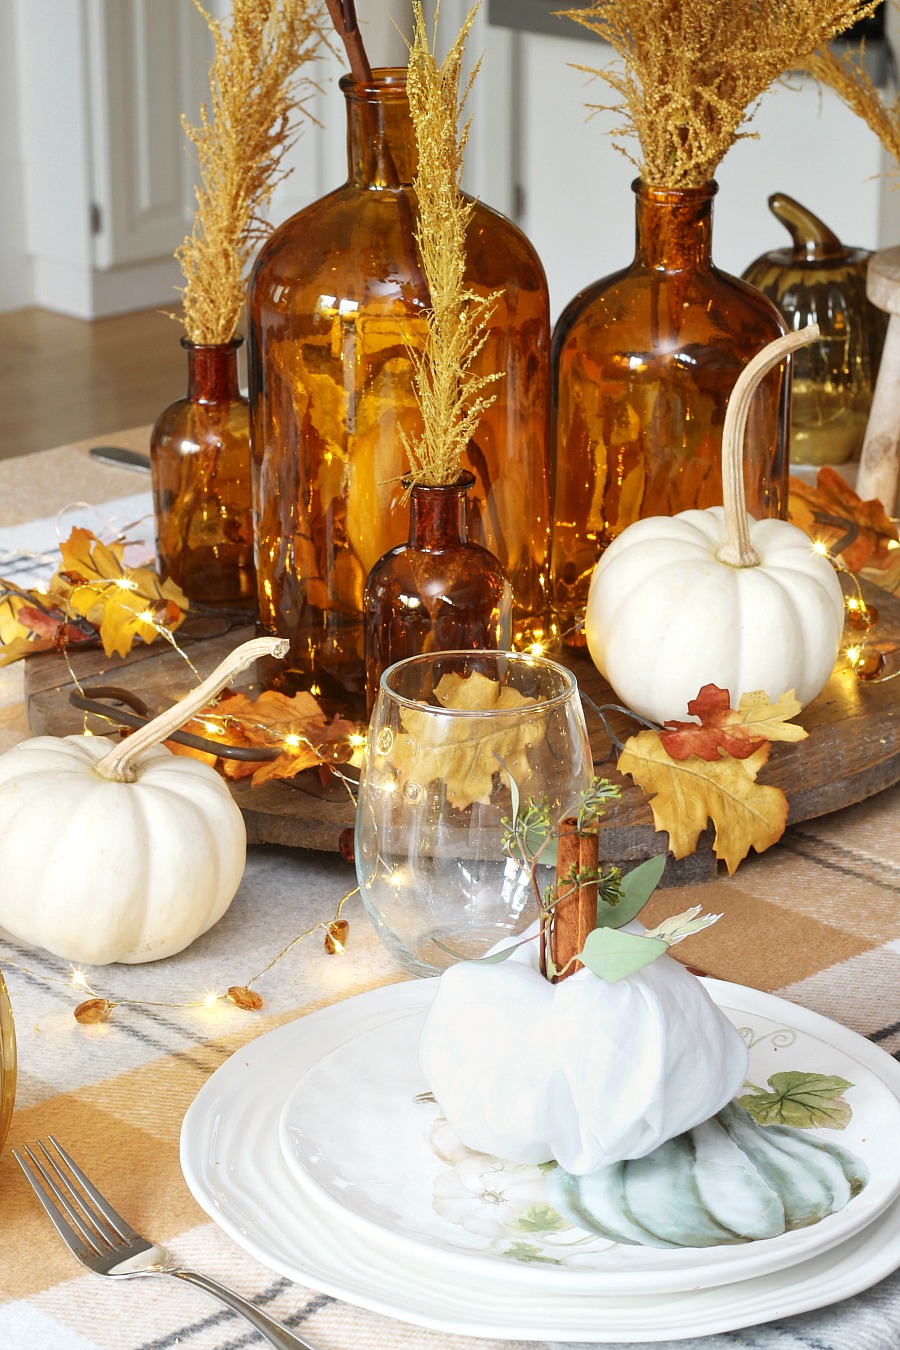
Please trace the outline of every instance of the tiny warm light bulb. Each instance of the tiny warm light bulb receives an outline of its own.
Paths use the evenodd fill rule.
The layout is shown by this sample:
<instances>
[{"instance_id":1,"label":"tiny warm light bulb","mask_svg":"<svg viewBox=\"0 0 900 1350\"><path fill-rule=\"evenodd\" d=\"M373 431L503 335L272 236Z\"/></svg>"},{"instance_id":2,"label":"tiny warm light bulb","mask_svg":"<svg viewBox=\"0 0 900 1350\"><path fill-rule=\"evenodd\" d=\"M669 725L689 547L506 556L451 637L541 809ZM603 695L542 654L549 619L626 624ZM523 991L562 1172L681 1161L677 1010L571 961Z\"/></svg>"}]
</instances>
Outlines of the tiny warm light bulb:
<instances>
[{"instance_id":1,"label":"tiny warm light bulb","mask_svg":"<svg viewBox=\"0 0 900 1350\"><path fill-rule=\"evenodd\" d=\"M352 733L348 738L350 745L354 747L360 747L365 745L366 741L365 735L358 733Z\"/></svg>"},{"instance_id":2,"label":"tiny warm light bulb","mask_svg":"<svg viewBox=\"0 0 900 1350\"><path fill-rule=\"evenodd\" d=\"M206 720L203 725L206 732L211 735L215 734L219 731L219 727L214 723Z\"/></svg>"},{"instance_id":3,"label":"tiny warm light bulb","mask_svg":"<svg viewBox=\"0 0 900 1350\"><path fill-rule=\"evenodd\" d=\"M827 557L829 552L827 545L819 539L812 542L812 551L822 557Z\"/></svg>"},{"instance_id":4,"label":"tiny warm light bulb","mask_svg":"<svg viewBox=\"0 0 900 1350\"><path fill-rule=\"evenodd\" d=\"M858 664L861 658L861 646L855 645L847 648L846 654L847 658L854 667Z\"/></svg>"},{"instance_id":5,"label":"tiny warm light bulb","mask_svg":"<svg viewBox=\"0 0 900 1350\"><path fill-rule=\"evenodd\" d=\"M534 657L538 657L542 655L544 650L542 642L533 642L528 649L529 654Z\"/></svg>"},{"instance_id":6,"label":"tiny warm light bulb","mask_svg":"<svg viewBox=\"0 0 900 1350\"><path fill-rule=\"evenodd\" d=\"M220 998L220 995L214 992L210 992L205 997L203 1001L203 1006L207 1008L212 1008L217 1004Z\"/></svg>"},{"instance_id":7,"label":"tiny warm light bulb","mask_svg":"<svg viewBox=\"0 0 900 1350\"><path fill-rule=\"evenodd\" d=\"M144 610L137 615L138 621L150 625L154 625L155 622L153 614L148 610Z\"/></svg>"},{"instance_id":8,"label":"tiny warm light bulb","mask_svg":"<svg viewBox=\"0 0 900 1350\"><path fill-rule=\"evenodd\" d=\"M320 697L322 692L320 686L314 683L310 687L310 694L314 697Z\"/></svg>"},{"instance_id":9,"label":"tiny warm light bulb","mask_svg":"<svg viewBox=\"0 0 900 1350\"><path fill-rule=\"evenodd\" d=\"M293 733L291 733L284 737L284 745L291 749L295 749L299 747L301 743L300 737Z\"/></svg>"},{"instance_id":10,"label":"tiny warm light bulb","mask_svg":"<svg viewBox=\"0 0 900 1350\"><path fill-rule=\"evenodd\" d=\"M74 987L84 989L90 989L83 971L73 968L71 975L71 982Z\"/></svg>"},{"instance_id":11,"label":"tiny warm light bulb","mask_svg":"<svg viewBox=\"0 0 900 1350\"><path fill-rule=\"evenodd\" d=\"M137 583L131 578L123 576L117 580L116 584L119 589L132 592L138 589Z\"/></svg>"},{"instance_id":12,"label":"tiny warm light bulb","mask_svg":"<svg viewBox=\"0 0 900 1350\"><path fill-rule=\"evenodd\" d=\"M858 611L860 608L860 601L855 597L852 596L847 598L845 602L848 610L853 611Z\"/></svg>"}]
</instances>

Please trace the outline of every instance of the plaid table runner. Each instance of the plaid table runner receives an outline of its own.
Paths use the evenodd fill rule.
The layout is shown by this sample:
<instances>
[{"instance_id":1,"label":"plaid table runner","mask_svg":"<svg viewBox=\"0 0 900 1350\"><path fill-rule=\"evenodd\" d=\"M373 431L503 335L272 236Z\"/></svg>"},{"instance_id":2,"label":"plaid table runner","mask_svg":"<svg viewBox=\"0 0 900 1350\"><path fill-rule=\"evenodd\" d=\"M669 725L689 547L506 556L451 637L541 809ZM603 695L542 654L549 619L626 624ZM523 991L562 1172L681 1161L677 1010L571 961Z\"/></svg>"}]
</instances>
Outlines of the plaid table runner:
<instances>
[{"instance_id":1,"label":"plaid table runner","mask_svg":"<svg viewBox=\"0 0 900 1350\"><path fill-rule=\"evenodd\" d=\"M168 1246L179 1259L229 1283L325 1350L462 1350L499 1342L430 1331L377 1315L294 1284L272 1273L236 1246L196 1205L182 1178L177 1154L182 1116L205 1080L226 1058L259 1034L313 1010L403 977L379 944L356 898L344 910L352 925L346 954L328 957L318 934L299 945L257 984L265 1007L249 1014L225 1004L211 1009L119 1008L107 1024L86 1028L73 1021L76 994L49 978L68 976L66 964L0 937L0 952L29 970L5 969L18 1028L19 1089L10 1139L0 1161L0 1350L229 1350L265 1344L241 1319L195 1290L173 1281L105 1282L82 1271L54 1233L13 1162L9 1149L53 1132L136 1228ZM898 787L836 815L793 828L768 854L750 857L737 874L693 891L670 889L650 903L653 922L696 901L725 914L722 922L691 940L689 959L712 975L779 994L847 1025L900 1055L900 856ZM106 998L178 1003L248 980L305 928L332 917L338 898L353 885L352 870L337 857L300 851L253 849L241 889L222 922L185 952L161 963L90 970L93 984ZM900 1272L860 1296L818 1312L731 1333L677 1341L686 1350L896 1350L900 1342ZM81 446L0 464L0 499L10 503L0 525L49 515L71 498L123 498L136 490L134 476L87 462ZM26 735L20 666L0 670L0 750ZM54 499L36 498L34 485L50 482Z\"/></svg>"}]
</instances>

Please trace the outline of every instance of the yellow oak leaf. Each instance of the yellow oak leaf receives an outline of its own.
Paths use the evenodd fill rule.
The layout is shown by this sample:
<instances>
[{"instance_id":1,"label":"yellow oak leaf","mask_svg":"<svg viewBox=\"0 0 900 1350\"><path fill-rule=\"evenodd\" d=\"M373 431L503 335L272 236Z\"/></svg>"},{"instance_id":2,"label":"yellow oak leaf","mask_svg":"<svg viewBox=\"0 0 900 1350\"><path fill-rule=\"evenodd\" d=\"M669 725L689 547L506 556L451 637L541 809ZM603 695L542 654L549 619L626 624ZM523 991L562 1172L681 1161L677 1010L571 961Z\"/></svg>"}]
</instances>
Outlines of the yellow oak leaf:
<instances>
[{"instance_id":1,"label":"yellow oak leaf","mask_svg":"<svg viewBox=\"0 0 900 1350\"><path fill-rule=\"evenodd\" d=\"M433 692L438 702L449 711L509 713L480 719L439 715L436 711L404 710L401 715L403 730L397 737L389 754L403 782L415 782L423 786L443 780L450 805L462 810L476 802L489 803L494 774L504 769L519 783L529 772L527 749L545 737L544 716L522 716L522 711L539 701L475 672L465 677L452 673L443 676Z\"/></svg>"},{"instance_id":2,"label":"yellow oak leaf","mask_svg":"<svg viewBox=\"0 0 900 1350\"><path fill-rule=\"evenodd\" d=\"M658 732L646 730L627 740L618 760L618 770L631 776L648 796L657 830L668 832L670 849L677 859L694 852L700 834L711 819L716 829L714 848L717 857L724 860L731 875L753 846L760 853L780 839L787 821L788 804L784 793L775 787L757 784L755 778L770 756L768 741L744 760L726 756L711 761L696 756L673 761L663 746Z\"/></svg>"},{"instance_id":3,"label":"yellow oak leaf","mask_svg":"<svg viewBox=\"0 0 900 1350\"><path fill-rule=\"evenodd\" d=\"M136 637L149 644L158 636L160 625L171 630L179 626L190 604L175 582L162 580L151 568L130 568L124 562L124 543L103 544L88 530L75 526L69 538L60 545L62 565L50 582L50 595L64 601L70 611L85 618L98 629L106 655L127 655Z\"/></svg>"},{"instance_id":4,"label":"yellow oak leaf","mask_svg":"<svg viewBox=\"0 0 900 1350\"><path fill-rule=\"evenodd\" d=\"M802 726L789 720L797 715L803 708L791 689L779 697L775 703L770 703L764 691L747 692L741 696L738 709L732 711L732 725L741 725L750 736L766 739L770 741L797 742L806 738L809 734Z\"/></svg>"}]
</instances>

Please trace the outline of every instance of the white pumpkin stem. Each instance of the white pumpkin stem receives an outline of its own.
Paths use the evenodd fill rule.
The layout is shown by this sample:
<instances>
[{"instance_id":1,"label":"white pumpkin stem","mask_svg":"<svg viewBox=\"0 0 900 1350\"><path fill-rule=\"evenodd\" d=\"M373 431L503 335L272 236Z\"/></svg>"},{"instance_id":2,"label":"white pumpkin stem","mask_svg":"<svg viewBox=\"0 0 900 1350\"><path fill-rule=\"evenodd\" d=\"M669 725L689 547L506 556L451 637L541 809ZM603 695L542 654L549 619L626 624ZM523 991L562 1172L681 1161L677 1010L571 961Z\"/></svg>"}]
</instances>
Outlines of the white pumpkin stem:
<instances>
[{"instance_id":1,"label":"white pumpkin stem","mask_svg":"<svg viewBox=\"0 0 900 1350\"><path fill-rule=\"evenodd\" d=\"M743 450L748 416L753 397L764 376L794 350L811 343L819 337L819 325L813 324L779 338L767 345L747 366L739 376L729 400L723 428L722 460L723 501L725 520L725 539L717 554L719 561L737 567L759 566L760 557L752 545L750 537L750 519L747 512L743 470Z\"/></svg>"},{"instance_id":2,"label":"white pumpkin stem","mask_svg":"<svg viewBox=\"0 0 900 1350\"><path fill-rule=\"evenodd\" d=\"M164 741L200 711L237 675L259 658L267 655L280 658L286 655L290 645L287 639L271 637L260 637L243 643L228 655L205 680L175 704L121 742L93 766L96 773L111 781L132 782L136 779L135 763L148 749Z\"/></svg>"}]
</instances>

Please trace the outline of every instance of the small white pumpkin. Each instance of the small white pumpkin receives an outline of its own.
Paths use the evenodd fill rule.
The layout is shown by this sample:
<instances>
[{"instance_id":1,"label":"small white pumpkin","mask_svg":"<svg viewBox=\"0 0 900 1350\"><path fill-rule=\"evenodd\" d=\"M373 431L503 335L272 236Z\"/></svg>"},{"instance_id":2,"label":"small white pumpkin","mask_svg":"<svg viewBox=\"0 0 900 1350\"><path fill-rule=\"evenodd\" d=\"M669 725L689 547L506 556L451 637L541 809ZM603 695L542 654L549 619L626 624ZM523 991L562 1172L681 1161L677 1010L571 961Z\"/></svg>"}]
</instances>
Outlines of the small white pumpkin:
<instances>
[{"instance_id":1,"label":"small white pumpkin","mask_svg":"<svg viewBox=\"0 0 900 1350\"><path fill-rule=\"evenodd\" d=\"M816 339L819 329L813 325L772 342L744 369L730 398L723 433L722 463L724 507L685 511L672 517L649 517L629 525L603 554L592 576L585 621L585 634L591 657L620 699L636 713L657 722L685 717L687 704L709 682L729 691L735 708L742 694L763 689L772 701L792 689L802 706L814 699L830 677L840 648L844 615L843 593L833 567L802 530L780 519L753 520L746 511L742 465L742 449L750 401L761 378L789 352Z\"/></svg>"},{"instance_id":2,"label":"small white pumpkin","mask_svg":"<svg viewBox=\"0 0 900 1350\"><path fill-rule=\"evenodd\" d=\"M245 865L246 833L242 817L223 779L207 764L173 754L160 743L209 702L236 673L264 654L284 655L286 641L263 637L243 644L189 695L115 747L91 736L39 737L23 742L0 757L0 925L17 939L80 964L135 963L159 959L183 950L223 915L238 889Z\"/></svg>"},{"instance_id":3,"label":"small white pumpkin","mask_svg":"<svg viewBox=\"0 0 900 1350\"><path fill-rule=\"evenodd\" d=\"M501 964L462 962L444 971L420 1041L420 1063L426 1081L451 1126L469 1148L521 1163L542 1163L554 1159L571 1174L582 1175L623 1160L644 1157L666 1141L716 1114L744 1082L749 1058L743 1040L697 979L668 955L617 983L608 983L584 968L553 985L540 973L537 942L527 942Z\"/></svg>"}]
</instances>

